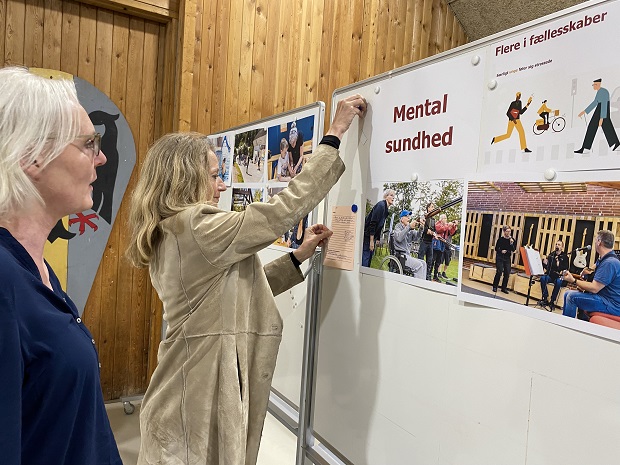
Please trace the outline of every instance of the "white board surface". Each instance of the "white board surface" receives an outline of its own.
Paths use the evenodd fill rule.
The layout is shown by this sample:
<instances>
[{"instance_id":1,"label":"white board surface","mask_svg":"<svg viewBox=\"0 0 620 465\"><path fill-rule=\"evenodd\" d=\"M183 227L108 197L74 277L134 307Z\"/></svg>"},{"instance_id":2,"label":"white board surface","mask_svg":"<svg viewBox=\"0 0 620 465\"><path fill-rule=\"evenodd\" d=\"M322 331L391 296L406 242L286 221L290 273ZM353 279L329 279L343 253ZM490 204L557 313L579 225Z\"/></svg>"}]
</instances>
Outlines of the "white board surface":
<instances>
[{"instance_id":1,"label":"white board surface","mask_svg":"<svg viewBox=\"0 0 620 465\"><path fill-rule=\"evenodd\" d=\"M352 272L326 270L323 277L314 426L316 434L356 465L430 464L575 465L585 463L614 464L620 453L620 403L617 399L620 375L611 369L620 355L620 345L539 318L463 302L450 295L369 274L359 274L359 261ZM389 139L372 109L381 105L376 98L399 76L410 73L423 82L433 81L434 76L422 77L424 68L432 69L432 59L413 67L336 91L334 101L358 92L371 99L371 112L363 124L354 123L342 143L341 154L348 169L329 197L329 205L364 205L366 184L378 173L378 182L390 181L394 166L374 166L375 144L379 147ZM437 177L433 163L399 163L399 180L409 180L414 172L422 180L451 177L462 178L478 170L519 173L516 153L495 163L484 164L485 159L497 161L497 153L490 154L476 145L473 152L457 151L467 160L477 159L454 175L450 164L441 165L445 173ZM485 59L489 45L503 41L509 35L501 35L438 57L436 61L471 60L473 54ZM545 21L603 8L618 12L618 1L589 2ZM535 167L522 169L541 176L549 164L544 157ZM528 28L543 28L544 20L509 32L514 35ZM553 166L558 170L585 167L576 163ZM363 214L358 217L357 238L363 235ZM571 440L584 431L593 440ZM546 144L543 152L551 157L553 143ZM480 83L481 94L487 93L484 78ZM361 244L357 242L356 257L361 256ZM489 105L489 97L483 97L484 109ZM528 159L537 162L537 152ZM402 82L399 91L408 92ZM425 90L420 97L434 94Z\"/></svg>"}]
</instances>

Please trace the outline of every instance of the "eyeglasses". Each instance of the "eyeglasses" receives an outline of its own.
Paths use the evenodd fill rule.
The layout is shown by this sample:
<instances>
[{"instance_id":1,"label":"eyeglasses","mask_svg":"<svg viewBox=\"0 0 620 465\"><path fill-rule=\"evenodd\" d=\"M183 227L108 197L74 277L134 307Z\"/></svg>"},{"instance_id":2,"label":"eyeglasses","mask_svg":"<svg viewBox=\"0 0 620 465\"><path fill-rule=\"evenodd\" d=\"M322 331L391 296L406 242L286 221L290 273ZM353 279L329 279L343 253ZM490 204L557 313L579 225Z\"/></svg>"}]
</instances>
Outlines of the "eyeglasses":
<instances>
[{"instance_id":1,"label":"eyeglasses","mask_svg":"<svg viewBox=\"0 0 620 465\"><path fill-rule=\"evenodd\" d=\"M69 143L84 153L88 155L90 153L84 152L86 148L92 155L93 160L99 155L101 147L101 141L102 135L99 133L93 133L95 134L78 135L75 139L86 139L86 142L83 147L81 147L73 143Z\"/></svg>"}]
</instances>

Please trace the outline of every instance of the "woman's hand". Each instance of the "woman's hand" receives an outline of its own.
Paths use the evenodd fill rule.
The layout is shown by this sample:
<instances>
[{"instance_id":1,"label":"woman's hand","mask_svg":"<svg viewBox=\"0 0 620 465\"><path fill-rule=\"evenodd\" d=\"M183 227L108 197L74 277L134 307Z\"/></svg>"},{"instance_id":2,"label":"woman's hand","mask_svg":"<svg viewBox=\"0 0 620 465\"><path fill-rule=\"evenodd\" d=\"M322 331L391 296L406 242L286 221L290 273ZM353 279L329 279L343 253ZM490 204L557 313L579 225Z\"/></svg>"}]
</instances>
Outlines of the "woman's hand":
<instances>
[{"instance_id":1,"label":"woman's hand","mask_svg":"<svg viewBox=\"0 0 620 465\"><path fill-rule=\"evenodd\" d=\"M324 225L320 224L315 224L315 225L308 227L305 231L304 241L299 248L293 251L293 255L301 262L302 262L311 257L314 253L317 246L324 247L331 236L334 233Z\"/></svg>"},{"instance_id":2,"label":"woman's hand","mask_svg":"<svg viewBox=\"0 0 620 465\"><path fill-rule=\"evenodd\" d=\"M364 117L367 110L367 102L361 95L357 94L339 101L337 106L331 126L326 135L336 135L340 140L349 128L351 123L355 116Z\"/></svg>"}]
</instances>

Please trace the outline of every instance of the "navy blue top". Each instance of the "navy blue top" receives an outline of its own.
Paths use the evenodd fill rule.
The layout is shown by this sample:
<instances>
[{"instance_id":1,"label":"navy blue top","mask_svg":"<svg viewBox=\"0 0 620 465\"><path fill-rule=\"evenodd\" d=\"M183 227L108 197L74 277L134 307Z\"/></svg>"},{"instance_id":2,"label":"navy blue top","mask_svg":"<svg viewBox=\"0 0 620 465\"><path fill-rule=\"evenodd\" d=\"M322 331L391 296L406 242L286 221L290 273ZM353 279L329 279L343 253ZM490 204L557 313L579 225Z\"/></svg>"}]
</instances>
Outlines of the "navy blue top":
<instances>
[{"instance_id":1,"label":"navy blue top","mask_svg":"<svg viewBox=\"0 0 620 465\"><path fill-rule=\"evenodd\" d=\"M597 294L603 301L607 307L616 311L620 308L620 262L613 251L609 251L605 256L601 257L597 260L593 279L605 286Z\"/></svg>"},{"instance_id":2,"label":"navy blue top","mask_svg":"<svg viewBox=\"0 0 620 465\"><path fill-rule=\"evenodd\" d=\"M105 409L100 384L98 356L92 336L84 325L73 302L62 289L56 276L48 265L53 291L43 284L38 268L24 247L5 228L0 228L0 460L3 465L113 465L122 464Z\"/></svg>"},{"instance_id":3,"label":"navy blue top","mask_svg":"<svg viewBox=\"0 0 620 465\"><path fill-rule=\"evenodd\" d=\"M368 214L365 219L363 246L365 251L369 247L370 241L370 236L373 236L375 240L379 239L379 235L383 228L388 215L388 207L386 199L377 202Z\"/></svg>"}]
</instances>

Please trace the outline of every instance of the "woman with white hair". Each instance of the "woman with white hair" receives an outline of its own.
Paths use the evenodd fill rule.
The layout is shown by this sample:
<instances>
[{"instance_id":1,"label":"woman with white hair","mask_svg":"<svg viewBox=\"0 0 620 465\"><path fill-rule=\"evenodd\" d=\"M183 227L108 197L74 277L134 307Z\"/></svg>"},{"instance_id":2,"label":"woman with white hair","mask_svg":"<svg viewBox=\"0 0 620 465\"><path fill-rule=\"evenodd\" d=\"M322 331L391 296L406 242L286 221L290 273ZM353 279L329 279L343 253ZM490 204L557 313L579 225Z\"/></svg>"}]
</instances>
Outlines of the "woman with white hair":
<instances>
[{"instance_id":1,"label":"woman with white hair","mask_svg":"<svg viewBox=\"0 0 620 465\"><path fill-rule=\"evenodd\" d=\"M142 403L140 418L141 434L139 465L154 464L252 465L256 462L282 330L282 322L274 297L304 280L299 267L331 233L324 225L308 227L304 243L297 249L263 266L257 253L271 244L316 207L343 173L345 167L338 154L340 140L356 115L364 115L366 104L361 96L351 96L339 102L331 127L307 165L285 188L266 203L253 202L242 212L223 211L216 207L219 196L226 188L217 175L217 158L207 137L192 132L165 135L149 149L132 199L130 220L132 239L128 254L135 266L148 266L152 282L163 303L167 331L158 351L158 363Z\"/></svg>"},{"instance_id":2,"label":"woman with white hair","mask_svg":"<svg viewBox=\"0 0 620 465\"><path fill-rule=\"evenodd\" d=\"M51 80L36 76L22 68L0 68L0 264L0 368L3 378L0 389L0 453L2 464L65 464L114 465L122 463L117 449L104 406L100 383L98 357L94 340L79 316L76 306L62 289L58 279L43 256L45 242L51 230L62 217L92 208L92 184L97 177L96 168L107 161L100 149L101 136L97 134L86 112L79 104L73 82L68 80Z\"/></svg>"}]
</instances>

